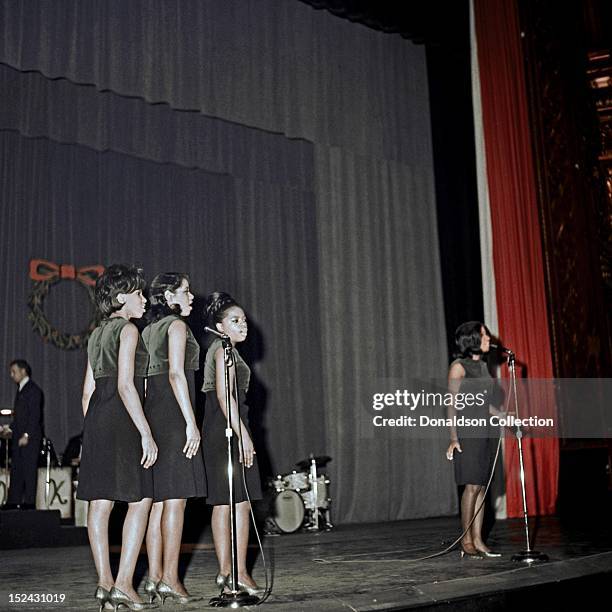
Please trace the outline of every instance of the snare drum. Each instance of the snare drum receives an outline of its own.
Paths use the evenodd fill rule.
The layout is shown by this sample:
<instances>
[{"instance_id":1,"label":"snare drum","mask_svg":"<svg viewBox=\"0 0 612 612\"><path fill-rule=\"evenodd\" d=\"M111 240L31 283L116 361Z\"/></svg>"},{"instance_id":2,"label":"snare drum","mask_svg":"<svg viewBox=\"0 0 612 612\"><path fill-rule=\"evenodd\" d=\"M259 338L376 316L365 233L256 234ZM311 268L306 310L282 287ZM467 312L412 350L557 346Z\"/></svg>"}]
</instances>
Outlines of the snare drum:
<instances>
[{"instance_id":1,"label":"snare drum","mask_svg":"<svg viewBox=\"0 0 612 612\"><path fill-rule=\"evenodd\" d=\"M294 471L290 474L283 475L283 480L286 489L290 489L296 491L300 491L305 490L309 488L309 477L308 473L304 472L299 472Z\"/></svg>"},{"instance_id":2,"label":"snare drum","mask_svg":"<svg viewBox=\"0 0 612 612\"><path fill-rule=\"evenodd\" d=\"M297 531L301 526L303 522L305 513L304 503L299 493L292 490L285 490L277 493L272 504L272 517L279 530L284 533L291 533Z\"/></svg>"},{"instance_id":3,"label":"snare drum","mask_svg":"<svg viewBox=\"0 0 612 612\"><path fill-rule=\"evenodd\" d=\"M300 493L304 501L304 504L307 510L323 509L327 509L330 503L330 499L328 496L328 486L330 482L325 475L318 475L316 482L316 503L314 503L314 493L315 487L311 485L310 489Z\"/></svg>"}]
</instances>

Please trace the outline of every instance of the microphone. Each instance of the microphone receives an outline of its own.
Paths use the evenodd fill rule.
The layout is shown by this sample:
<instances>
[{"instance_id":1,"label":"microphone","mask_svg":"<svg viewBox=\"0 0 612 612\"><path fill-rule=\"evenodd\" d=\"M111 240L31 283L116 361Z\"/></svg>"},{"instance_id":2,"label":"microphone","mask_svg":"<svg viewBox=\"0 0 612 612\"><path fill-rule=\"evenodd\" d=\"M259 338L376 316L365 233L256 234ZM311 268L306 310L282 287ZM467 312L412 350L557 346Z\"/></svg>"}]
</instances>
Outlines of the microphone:
<instances>
[{"instance_id":1,"label":"microphone","mask_svg":"<svg viewBox=\"0 0 612 612\"><path fill-rule=\"evenodd\" d=\"M494 343L490 343L490 348L491 348L498 351L502 353L506 353L510 355L514 355L514 352L510 349L501 345L499 345Z\"/></svg>"},{"instance_id":2,"label":"microphone","mask_svg":"<svg viewBox=\"0 0 612 612\"><path fill-rule=\"evenodd\" d=\"M205 331L213 334L220 338L225 339L229 339L229 336L211 328L207 326L204 327Z\"/></svg>"}]
</instances>

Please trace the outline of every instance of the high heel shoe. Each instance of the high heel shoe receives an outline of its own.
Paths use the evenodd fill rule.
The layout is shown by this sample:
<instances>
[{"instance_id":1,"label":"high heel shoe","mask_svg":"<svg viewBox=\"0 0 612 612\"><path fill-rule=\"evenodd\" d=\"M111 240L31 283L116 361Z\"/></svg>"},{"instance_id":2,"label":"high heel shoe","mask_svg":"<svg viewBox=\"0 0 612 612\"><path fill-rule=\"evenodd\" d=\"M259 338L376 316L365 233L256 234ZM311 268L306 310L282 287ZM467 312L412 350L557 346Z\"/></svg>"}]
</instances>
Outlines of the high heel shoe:
<instances>
[{"instance_id":1,"label":"high heel shoe","mask_svg":"<svg viewBox=\"0 0 612 612\"><path fill-rule=\"evenodd\" d=\"M215 583L218 588L222 592L225 587L228 586L229 576L230 575L224 575L220 573L218 573L215 579Z\"/></svg>"},{"instance_id":2,"label":"high heel shoe","mask_svg":"<svg viewBox=\"0 0 612 612\"><path fill-rule=\"evenodd\" d=\"M502 553L498 553L491 551L486 551L478 549L477 549L479 554L484 557L487 558L498 558L502 556Z\"/></svg>"},{"instance_id":3,"label":"high heel shoe","mask_svg":"<svg viewBox=\"0 0 612 612\"><path fill-rule=\"evenodd\" d=\"M259 586L251 587L239 581L237 582L238 588L248 593L248 595L255 596L260 596L264 594L264 589L260 588Z\"/></svg>"},{"instance_id":4,"label":"high heel shoe","mask_svg":"<svg viewBox=\"0 0 612 612\"><path fill-rule=\"evenodd\" d=\"M98 601L99 605L99 612L102 612L105 607L105 603L110 602L110 592L102 586L97 586L94 596L97 601Z\"/></svg>"},{"instance_id":5,"label":"high heel shoe","mask_svg":"<svg viewBox=\"0 0 612 612\"><path fill-rule=\"evenodd\" d=\"M154 580L147 576L144 580L144 585L143 589L145 593L149 598L149 604L152 604L158 596L161 599L160 595L157 589L158 582Z\"/></svg>"},{"instance_id":6,"label":"high heel shoe","mask_svg":"<svg viewBox=\"0 0 612 612\"><path fill-rule=\"evenodd\" d=\"M202 600L202 597L188 595L184 595L175 590L168 584L160 580L157 585L157 593L160 597L163 605L165 601L168 597L179 604L185 604Z\"/></svg>"},{"instance_id":7,"label":"high heel shoe","mask_svg":"<svg viewBox=\"0 0 612 612\"><path fill-rule=\"evenodd\" d=\"M131 610L139 611L144 610L153 609L157 607L156 605L148 603L137 602L133 600L123 592L115 587L113 587L110 592L110 602L113 606L115 612L116 612L119 606L124 606Z\"/></svg>"},{"instance_id":8,"label":"high heel shoe","mask_svg":"<svg viewBox=\"0 0 612 612\"><path fill-rule=\"evenodd\" d=\"M462 548L460 551L461 560L465 557L475 559L482 559L483 557L480 552L481 551L477 551L474 553L468 552L466 551Z\"/></svg>"}]
</instances>

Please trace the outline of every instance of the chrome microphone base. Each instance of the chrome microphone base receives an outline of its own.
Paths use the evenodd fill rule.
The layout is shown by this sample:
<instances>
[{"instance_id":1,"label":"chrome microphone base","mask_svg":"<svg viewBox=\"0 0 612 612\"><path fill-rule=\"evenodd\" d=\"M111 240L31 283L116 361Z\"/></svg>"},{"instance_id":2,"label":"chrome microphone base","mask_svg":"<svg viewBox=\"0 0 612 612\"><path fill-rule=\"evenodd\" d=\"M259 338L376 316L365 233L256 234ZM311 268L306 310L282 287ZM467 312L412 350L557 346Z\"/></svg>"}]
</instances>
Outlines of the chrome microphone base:
<instances>
[{"instance_id":1,"label":"chrome microphone base","mask_svg":"<svg viewBox=\"0 0 612 612\"><path fill-rule=\"evenodd\" d=\"M536 551L531 550L527 551L522 551L516 554L511 557L512 561L525 563L529 564L545 562L549 560L549 558L546 554Z\"/></svg>"},{"instance_id":2,"label":"chrome microphone base","mask_svg":"<svg viewBox=\"0 0 612 612\"><path fill-rule=\"evenodd\" d=\"M248 593L240 591L235 593L222 593L218 596L211 598L208 604L212 607L233 608L238 608L248 606L256 605L261 601L258 597L250 595Z\"/></svg>"}]
</instances>

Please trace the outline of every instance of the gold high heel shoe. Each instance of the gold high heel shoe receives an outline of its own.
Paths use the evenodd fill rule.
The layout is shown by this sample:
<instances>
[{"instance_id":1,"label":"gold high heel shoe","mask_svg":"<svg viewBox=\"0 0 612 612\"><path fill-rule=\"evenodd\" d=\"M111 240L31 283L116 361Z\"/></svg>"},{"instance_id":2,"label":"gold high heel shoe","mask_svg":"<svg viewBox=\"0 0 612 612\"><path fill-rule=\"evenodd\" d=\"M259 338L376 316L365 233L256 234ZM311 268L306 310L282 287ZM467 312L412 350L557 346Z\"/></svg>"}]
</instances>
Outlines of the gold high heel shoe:
<instances>
[{"instance_id":1,"label":"gold high heel shoe","mask_svg":"<svg viewBox=\"0 0 612 612\"><path fill-rule=\"evenodd\" d=\"M473 553L468 552L461 548L460 552L461 560L465 557L473 559L482 559L483 557L480 551Z\"/></svg>"},{"instance_id":2,"label":"gold high heel shoe","mask_svg":"<svg viewBox=\"0 0 612 612\"><path fill-rule=\"evenodd\" d=\"M125 606L130 610L134 610L138 611L143 610L153 609L157 607L157 605L139 602L134 601L123 592L115 587L113 587L110 592L110 602L113 606L115 612L116 612L119 606Z\"/></svg>"},{"instance_id":3,"label":"gold high heel shoe","mask_svg":"<svg viewBox=\"0 0 612 612\"><path fill-rule=\"evenodd\" d=\"M157 586L158 582L154 580L147 576L144 580L144 585L143 589L145 593L149 598L149 604L153 603L157 597L161 598L157 590Z\"/></svg>"},{"instance_id":4,"label":"gold high heel shoe","mask_svg":"<svg viewBox=\"0 0 612 612\"><path fill-rule=\"evenodd\" d=\"M110 592L101 586L97 586L94 596L97 601L98 601L99 605L99 612L102 612L107 602L110 602Z\"/></svg>"},{"instance_id":5,"label":"gold high heel shoe","mask_svg":"<svg viewBox=\"0 0 612 612\"><path fill-rule=\"evenodd\" d=\"M175 590L166 583L160 580L157 585L157 593L160 597L163 605L165 601L168 597L179 604L185 604L202 600L202 597L187 595L183 595Z\"/></svg>"}]
</instances>

